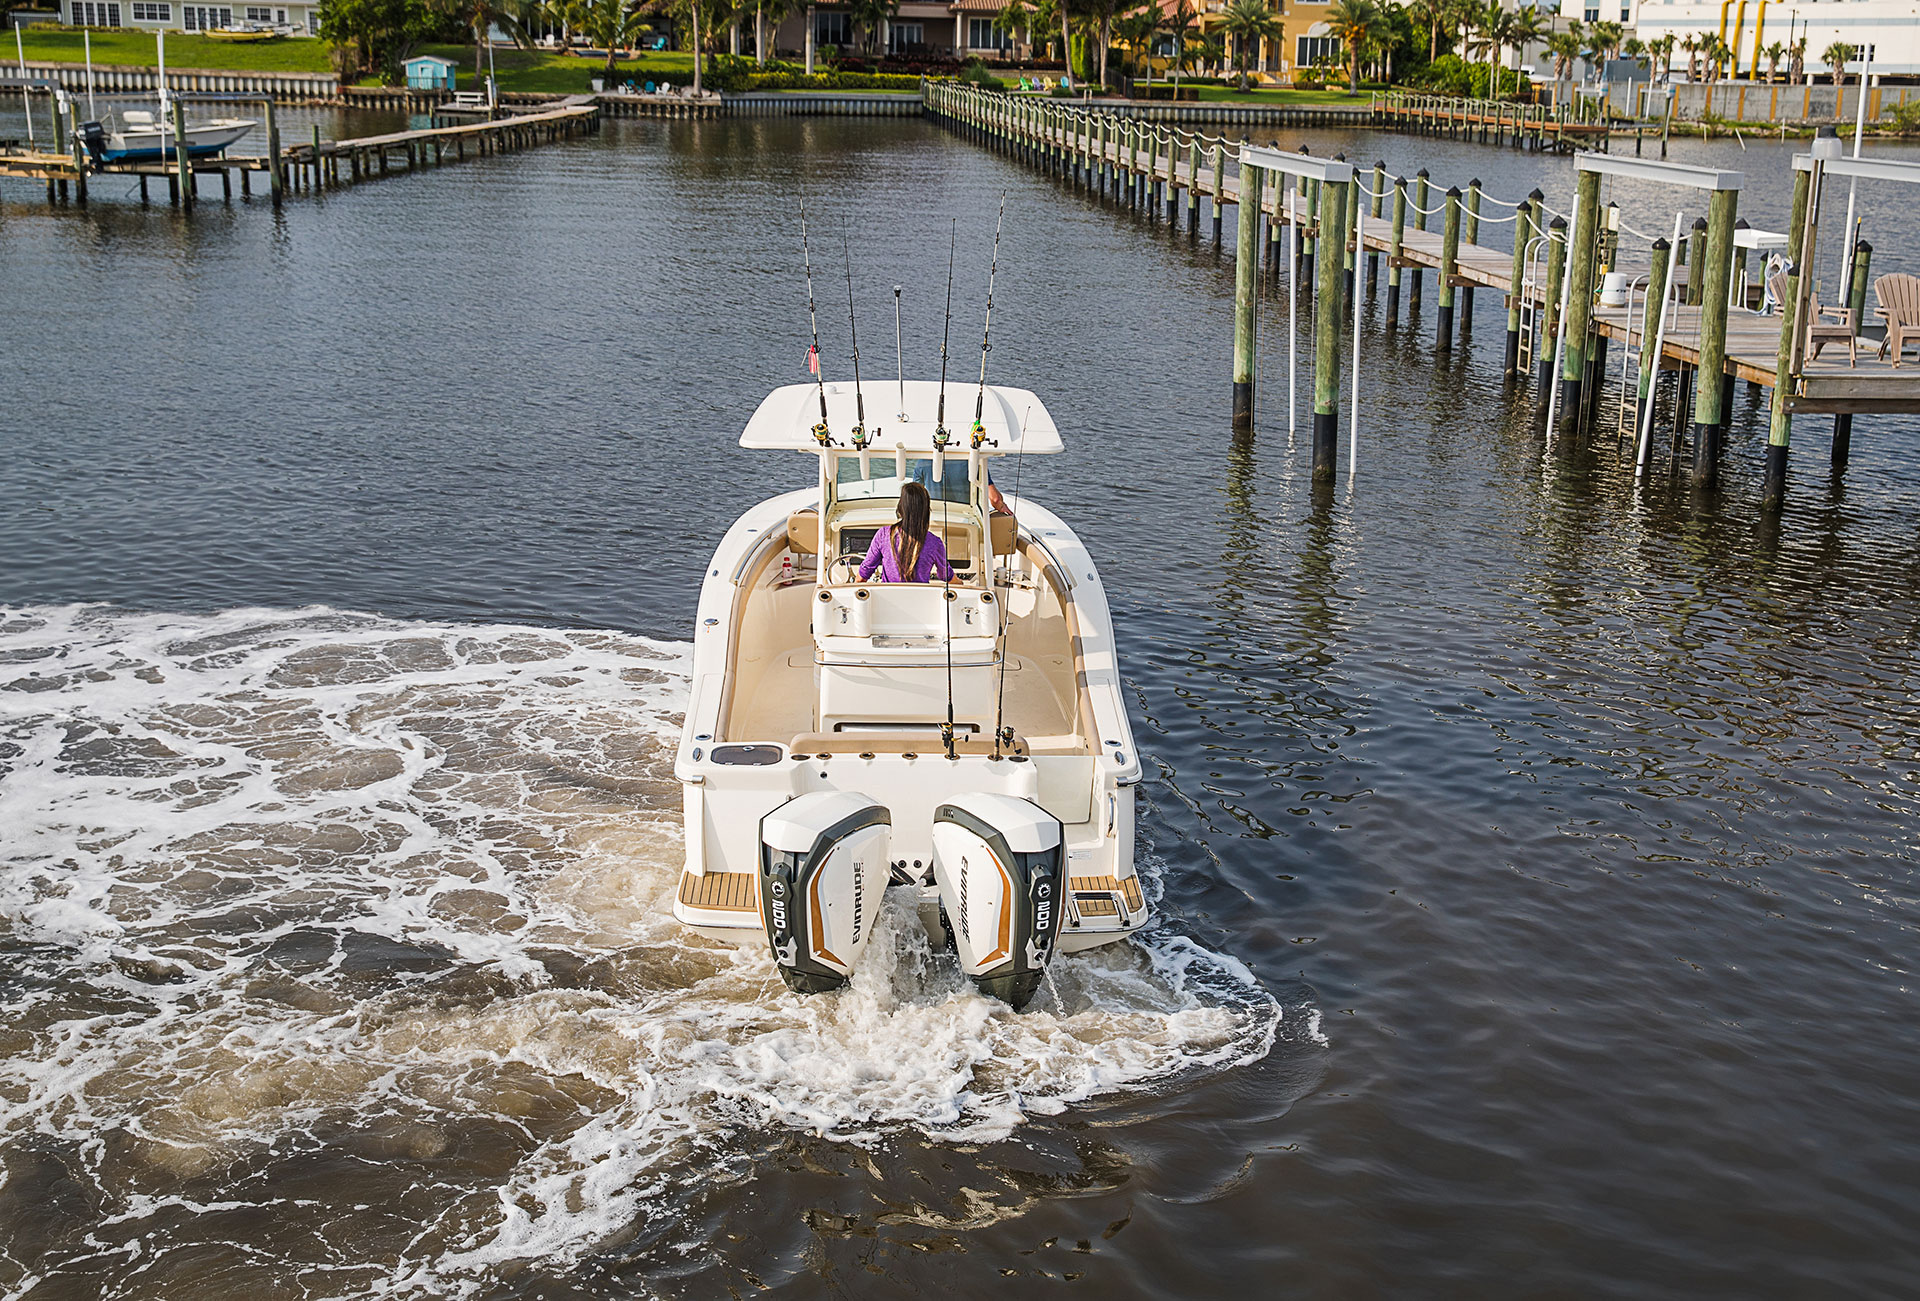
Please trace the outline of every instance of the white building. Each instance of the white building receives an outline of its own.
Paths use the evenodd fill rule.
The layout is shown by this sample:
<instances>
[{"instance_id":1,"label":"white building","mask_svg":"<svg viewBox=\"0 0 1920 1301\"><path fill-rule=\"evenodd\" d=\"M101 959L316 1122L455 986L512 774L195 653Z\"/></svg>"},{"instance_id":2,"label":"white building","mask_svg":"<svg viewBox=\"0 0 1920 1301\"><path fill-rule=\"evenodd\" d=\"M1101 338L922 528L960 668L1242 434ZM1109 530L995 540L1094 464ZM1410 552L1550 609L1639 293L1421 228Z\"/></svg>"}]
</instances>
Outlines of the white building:
<instances>
[{"instance_id":1,"label":"white building","mask_svg":"<svg viewBox=\"0 0 1920 1301\"><path fill-rule=\"evenodd\" d=\"M1590 23L1602 19L1627 23L1642 41L1652 41L1670 33L1683 42L1688 36L1719 35L1736 51L1732 76L1765 76L1768 64L1761 51L1778 40L1785 47L1802 38L1806 41L1805 69L1809 76L1825 76L1820 55L1837 41L1873 51L1873 72L1891 75L1920 75L1920 0L1677 0L1559 0L1560 15ZM1675 55L1676 70L1684 67L1684 56ZM1784 76L1788 62L1782 58L1778 71Z\"/></svg>"},{"instance_id":2,"label":"white building","mask_svg":"<svg viewBox=\"0 0 1920 1301\"><path fill-rule=\"evenodd\" d=\"M201 31L244 24L274 27L312 34L318 34L320 3L231 4L183 3L179 0L60 0L60 20L73 26L143 30Z\"/></svg>"}]
</instances>

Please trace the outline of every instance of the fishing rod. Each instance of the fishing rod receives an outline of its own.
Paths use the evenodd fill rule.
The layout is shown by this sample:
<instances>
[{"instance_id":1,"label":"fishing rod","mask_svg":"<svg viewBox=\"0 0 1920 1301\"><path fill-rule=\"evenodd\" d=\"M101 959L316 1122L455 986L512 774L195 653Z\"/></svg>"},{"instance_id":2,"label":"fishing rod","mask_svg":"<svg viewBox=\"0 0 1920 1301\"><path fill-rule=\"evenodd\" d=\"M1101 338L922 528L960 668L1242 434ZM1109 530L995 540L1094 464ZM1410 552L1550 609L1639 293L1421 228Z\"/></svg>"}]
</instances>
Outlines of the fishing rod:
<instances>
[{"instance_id":1,"label":"fishing rod","mask_svg":"<svg viewBox=\"0 0 1920 1301\"><path fill-rule=\"evenodd\" d=\"M986 304L986 314L982 346L979 388L976 399L976 411L971 433L971 446L976 449L987 442L983 421L984 393L990 344L991 315L994 283L997 272L997 257L1005 205L1005 192L1003 192L997 217Z\"/></svg>"},{"instance_id":2,"label":"fishing rod","mask_svg":"<svg viewBox=\"0 0 1920 1301\"><path fill-rule=\"evenodd\" d=\"M904 377L901 320L901 304L902 286L896 283L893 287L894 309L896 328L896 362L899 402L896 418L903 423L907 420L904 397Z\"/></svg>"},{"instance_id":3,"label":"fishing rod","mask_svg":"<svg viewBox=\"0 0 1920 1301\"><path fill-rule=\"evenodd\" d=\"M852 366L856 391L856 421L850 432L852 444L857 449L864 450L869 442L864 423L864 404L859 373L859 355L851 270L850 245L847 237L843 232L843 251L845 258L848 299L850 335L852 344Z\"/></svg>"},{"instance_id":4,"label":"fishing rod","mask_svg":"<svg viewBox=\"0 0 1920 1301\"><path fill-rule=\"evenodd\" d=\"M955 247L957 243L957 218L950 224L950 250L945 313L941 352L941 374L936 417L936 427L933 434L933 441L936 448L943 449L950 439L950 434L944 423L946 380L949 354L948 347L950 331Z\"/></svg>"},{"instance_id":5,"label":"fishing rod","mask_svg":"<svg viewBox=\"0 0 1920 1301\"><path fill-rule=\"evenodd\" d=\"M994 741L994 756L999 759L1003 745L1011 746L1014 735L1012 728L1004 724L1004 695L1006 680L1007 661L1010 653L1009 602L1004 596L999 603L1000 637L1000 660L996 698ZM1032 408L1030 404L1022 420L1020 436L1016 449L1015 461L1014 500L1019 501L1019 488L1028 428ZM1017 553L1018 546L1018 525L1016 517L1014 545ZM989 519L989 537L991 528Z\"/></svg>"},{"instance_id":6,"label":"fishing rod","mask_svg":"<svg viewBox=\"0 0 1920 1301\"><path fill-rule=\"evenodd\" d=\"M803 195L799 202L800 219L803 242L803 265L805 269L808 311L812 340L809 356L809 365L816 378L818 389L820 420L811 431L818 445L829 448L832 444L828 422L827 401L822 373L816 310L810 270L810 253L805 216Z\"/></svg>"}]
</instances>

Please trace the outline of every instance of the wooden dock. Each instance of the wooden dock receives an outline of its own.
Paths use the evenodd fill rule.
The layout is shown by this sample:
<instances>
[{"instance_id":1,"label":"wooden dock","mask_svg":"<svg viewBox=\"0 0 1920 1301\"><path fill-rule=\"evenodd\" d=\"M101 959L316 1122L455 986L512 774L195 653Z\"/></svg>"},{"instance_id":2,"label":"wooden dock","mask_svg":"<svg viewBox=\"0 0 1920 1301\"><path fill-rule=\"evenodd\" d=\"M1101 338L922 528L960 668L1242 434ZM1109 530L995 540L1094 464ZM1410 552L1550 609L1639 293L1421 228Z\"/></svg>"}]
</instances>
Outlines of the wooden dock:
<instances>
[{"instance_id":1,"label":"wooden dock","mask_svg":"<svg viewBox=\"0 0 1920 1301\"><path fill-rule=\"evenodd\" d=\"M264 155L225 154L132 162L98 163L76 148L71 154L23 150L0 151L0 176L45 182L50 203L70 195L84 206L88 181L96 177L128 176L138 178L142 201L148 200L150 181L165 180L171 203L190 207L198 200L202 179L218 176L225 198L232 198L236 175L243 197L252 193L252 176L264 173L276 203L287 193L328 190L403 172L560 141L599 130L600 110L593 102L568 102L533 112L516 112L497 119L440 126L344 140L322 140L316 127L310 142L282 144L273 104L264 105L269 151ZM215 103L248 103L220 97Z\"/></svg>"},{"instance_id":2,"label":"wooden dock","mask_svg":"<svg viewBox=\"0 0 1920 1301\"><path fill-rule=\"evenodd\" d=\"M1608 342L1627 352L1647 351L1654 325L1645 294L1631 294L1627 307L1600 304L1596 266L1637 277L1649 255L1623 255L1599 217L1597 172L1640 170L1715 195L1708 214L1718 233L1654 244L1657 279L1680 287L1649 371L1680 376L1674 410L1688 410L1687 387L1702 365L1776 393L1765 502L1773 505L1784 477L1785 429L1794 413L1834 415L1834 460L1844 464L1854 414L1920 414L1920 367L1879 360L1877 339L1860 339L1858 362L1850 360L1844 343L1829 343L1817 360L1777 315L1752 311L1753 298L1730 287L1728 275L1739 175L1668 164L1581 154L1581 190L1594 196L1583 215L1555 213L1530 197L1504 202L1477 189L1444 189L1423 171L1411 179L1267 148L1055 101L1024 100L944 83L927 87L929 112L952 129L1172 228L1182 221L1197 240L1204 209L1217 247L1223 247L1223 209L1236 208L1236 420L1252 391L1250 339L1256 275L1280 276L1285 228L1297 224L1304 258L1299 283L1310 300L1348 301L1325 321L1335 335L1343 330L1361 274L1372 293L1381 261L1388 266L1387 317L1396 319L1403 278L1409 280L1409 306L1420 303L1422 276L1431 271L1438 288L1440 345L1453 345L1457 291L1498 291L1508 311L1507 378L1536 383L1543 412L1556 390L1569 394L1576 409L1558 412L1577 429L1593 421L1603 386L1622 383L1620 427L1658 396L1650 377L1606 361ZM1711 487L1725 412L1725 389L1695 382L1694 482ZM1285 181L1257 189L1253 207L1241 204L1246 177L1271 172ZM1479 243L1478 232L1509 225L1506 249ZM1867 263L1856 259L1856 309L1864 303ZM1892 177L1904 164L1876 164L1892 178L1920 183L1920 168Z\"/></svg>"}]
</instances>

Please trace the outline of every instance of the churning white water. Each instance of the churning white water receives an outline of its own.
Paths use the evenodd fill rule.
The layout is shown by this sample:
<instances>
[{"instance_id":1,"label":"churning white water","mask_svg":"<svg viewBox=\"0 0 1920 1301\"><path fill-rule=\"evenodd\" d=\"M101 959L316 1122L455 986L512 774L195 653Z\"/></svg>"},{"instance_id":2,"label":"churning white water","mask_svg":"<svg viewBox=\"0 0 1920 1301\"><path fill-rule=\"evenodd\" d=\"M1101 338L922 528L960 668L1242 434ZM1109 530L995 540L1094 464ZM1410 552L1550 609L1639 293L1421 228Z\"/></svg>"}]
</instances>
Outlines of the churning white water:
<instances>
[{"instance_id":1,"label":"churning white water","mask_svg":"<svg viewBox=\"0 0 1920 1301\"><path fill-rule=\"evenodd\" d=\"M1074 1102L1263 1057L1287 1018L1243 966L1167 929L1056 964L1054 989L1024 1016L977 995L896 903L850 991L807 999L787 992L763 953L712 944L679 929L668 910L681 852L672 752L686 685L687 648L614 632L412 623L323 609L151 615L78 606L0 610L0 1144L0 1195L25 1193L25 1153L57 1163L98 1207L93 1228L62 1248L0 1239L0 1295L32 1290L26 1259L93 1274L104 1292L139 1295L136 1265L219 1233L223 1219L270 1212L348 1234L356 1210L388 1216L334 1251L284 1246L315 1294L439 1295L477 1290L497 1267L579 1255L643 1222L660 1198L721 1164L747 1134L782 1127L859 1143L907 1129L936 1141L993 1139ZM319 1154L358 1162L368 1187L404 1190L375 1209L353 1174L281 1182L263 1173Z\"/></svg>"}]
</instances>

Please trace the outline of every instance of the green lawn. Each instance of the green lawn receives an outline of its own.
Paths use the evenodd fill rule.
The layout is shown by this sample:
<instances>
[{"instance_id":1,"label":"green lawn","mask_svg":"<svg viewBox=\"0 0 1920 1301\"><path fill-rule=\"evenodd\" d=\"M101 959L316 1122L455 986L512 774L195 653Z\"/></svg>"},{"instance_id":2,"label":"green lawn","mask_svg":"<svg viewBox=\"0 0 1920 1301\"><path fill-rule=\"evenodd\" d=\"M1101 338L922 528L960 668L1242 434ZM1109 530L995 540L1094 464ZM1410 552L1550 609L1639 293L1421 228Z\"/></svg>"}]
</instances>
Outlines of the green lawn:
<instances>
[{"instance_id":1,"label":"green lawn","mask_svg":"<svg viewBox=\"0 0 1920 1301\"><path fill-rule=\"evenodd\" d=\"M296 37L257 43L230 43L211 40L203 36L168 33L167 58L170 67L215 70L283 72L331 72L328 46L318 39ZM499 48L494 51L494 65L503 91L568 94L589 92L591 78L600 74L605 60L548 52ZM156 39L151 33L121 30L94 30L91 41L93 62L98 65L154 66L157 62ZM80 63L86 55L81 31L35 24L23 32L26 57L34 60ZM617 62L616 78L641 80L666 74L685 79L691 76L692 58L689 53L659 52ZM429 44L417 51L455 60L462 88L473 86L474 46Z\"/></svg>"},{"instance_id":2,"label":"green lawn","mask_svg":"<svg viewBox=\"0 0 1920 1301\"><path fill-rule=\"evenodd\" d=\"M1359 95L1349 96L1343 87L1318 90L1271 89L1256 89L1242 92L1230 86L1202 86L1198 88L1201 102L1253 104L1276 106L1311 104L1335 105L1364 103L1367 97L1364 88Z\"/></svg>"}]
</instances>

